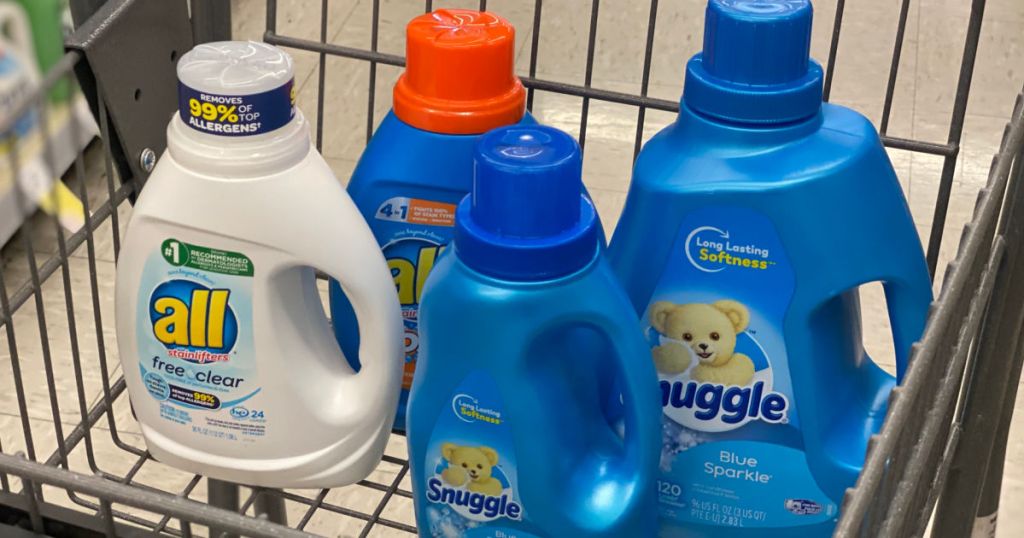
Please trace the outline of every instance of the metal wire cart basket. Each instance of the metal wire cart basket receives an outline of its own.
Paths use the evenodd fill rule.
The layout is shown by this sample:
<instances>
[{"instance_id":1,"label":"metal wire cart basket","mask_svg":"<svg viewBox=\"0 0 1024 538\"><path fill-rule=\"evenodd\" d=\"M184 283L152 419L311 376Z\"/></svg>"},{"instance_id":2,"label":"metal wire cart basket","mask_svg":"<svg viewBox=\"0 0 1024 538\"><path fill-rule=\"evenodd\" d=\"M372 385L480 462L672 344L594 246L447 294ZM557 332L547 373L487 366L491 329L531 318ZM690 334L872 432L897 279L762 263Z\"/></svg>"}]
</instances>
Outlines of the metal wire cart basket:
<instances>
[{"instance_id":1,"label":"metal wire cart basket","mask_svg":"<svg viewBox=\"0 0 1024 538\"><path fill-rule=\"evenodd\" d=\"M231 38L231 4L225 0L71 0L75 29L66 39L66 55L0 121L4 163L0 164L0 194L11 191L11 202L0 196L0 220L28 221L0 255L0 400L6 404L0 418L0 536L348 536L403 536L415 533L404 438L395 434L379 469L359 485L333 490L266 490L218 482L169 468L149 457L132 417L118 363L112 323L114 265L131 205L165 146L164 126L176 106L175 59L198 42ZM909 15L919 1L901 0L892 40L875 44L889 66L879 126L887 147L941 161L927 253L931 273L942 275L942 286L903 384L892 393L884 429L872 439L863 473L844 500L836 536L969 536L976 520L993 521L998 506L1008 432L1024 355L1024 203L1024 99L1020 95L952 261L939 264L947 211L953 187L986 2L971 2L950 119L941 129L945 142L889 135ZM236 0L235 7L266 9L265 39L315 64L316 111L309 110L318 148L325 146L325 107L338 106L366 123L351 151L357 154L387 107L388 82L404 63L402 56L380 51L381 27L405 23L381 18L381 0L361 0L369 16L344 46L328 39L333 7L321 0L319 21L292 21L291 27L319 24L319 41L277 29L298 2ZM659 22L659 0L629 4L645 23L646 40L626 62L643 63L636 90L614 91L592 85L601 1L579 2L581 71L577 79L537 75L544 55L539 34L555 3L532 0L522 18L533 25L521 35L521 73L531 108L542 99L564 97L579 105L577 137L585 148L595 108L611 104L635 110L635 138L620 143L625 171L652 130L651 115L678 111L678 102L650 96L655 37ZM845 2L838 0L830 27L824 96L830 96L842 42ZM343 59L369 71L368 86L329 87L328 62ZM70 223L59 196L46 194L60 176L82 203L80 223ZM35 136L13 138L18 123L31 115L37 129ZM62 157L64 147L91 141L84 150ZM487 0L466 0L455 5L487 9ZM690 16L699 21L703 2L689 2ZM412 3L416 11L441 7L428 0ZM62 84L73 87L70 97L54 98ZM37 205L51 208L52 217L36 212ZM341 160L339 178L352 165Z\"/></svg>"}]
</instances>

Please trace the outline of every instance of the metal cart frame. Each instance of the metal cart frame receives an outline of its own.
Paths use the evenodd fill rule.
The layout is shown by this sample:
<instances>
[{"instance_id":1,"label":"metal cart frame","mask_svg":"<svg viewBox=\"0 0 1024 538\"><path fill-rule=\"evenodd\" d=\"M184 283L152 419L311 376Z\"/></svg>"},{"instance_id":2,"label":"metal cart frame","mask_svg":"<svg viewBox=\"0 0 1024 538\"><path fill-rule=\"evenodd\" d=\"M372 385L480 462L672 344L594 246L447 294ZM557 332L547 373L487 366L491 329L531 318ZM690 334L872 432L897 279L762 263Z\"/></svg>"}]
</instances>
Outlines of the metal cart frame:
<instances>
[{"instance_id":1,"label":"metal cart frame","mask_svg":"<svg viewBox=\"0 0 1024 538\"><path fill-rule=\"evenodd\" d=\"M409 467L404 459L387 455L381 464L395 468L395 479L386 483L367 480L353 486L381 495L373 510L358 510L327 501L330 491L300 492L245 488L192 476L183 489L170 491L137 482L138 474L152 459L144 449L122 440L114 414L114 403L125 398L125 383L107 358L97 259L98 230L109 224L115 257L120 245L118 208L136 197L164 144L164 124L176 106L173 61L195 43L230 36L228 0L191 0L188 10L184 1L72 0L77 29L68 40L68 53L46 77L37 93L17 105L13 116L0 124L0 133L9 132L19 116L33 110L46 118L48 89L64 79L76 78L100 125L103 162L106 193L86 191L87 154L80 154L67 179L78 187L86 209L86 227L68 234L51 218L58 249L54 255L40 256L31 233L20 234L28 275L26 283L6 283L0 271L0 333L6 341L25 450L11 455L0 438L0 534L71 536L194 536L208 529L210 536L310 536L302 531L310 521L327 512L362 521L361 537L387 530L415 533L413 525L383 516L390 501L413 495L401 486ZM989 518L997 512L1006 442L1024 356L1024 248L1024 97L1019 96L984 188L979 193L973 218L963 231L957 256L950 264L921 341L915 347L905 382L892 393L884 429L871 440L863 473L844 501L836 536L921 536L933 518L932 536L968 536L976 518ZM973 0L947 140L943 143L887 136L911 0L902 0L880 126L885 146L944 158L927 254L930 271L936 272L986 2ZM522 77L531 107L537 91L582 97L579 143L585 147L590 102L601 101L637 107L634 157L642 144L646 110L678 111L678 103L647 96L659 0L650 0L640 94L608 91L591 86L600 0L592 0L584 82L580 86L537 78L543 0L535 0L528 73ZM367 61L369 72L366 136L373 132L377 64L403 66L403 57L378 52L379 0L372 0L371 39L366 50L327 43L328 0L322 0L320 42L277 33L277 0L267 0L266 42L319 54L317 117L323 116L326 57L337 56ZM57 449L49 454L38 453L26 399L25 371L44 369ZM59 273L63 287L72 371L56 371L43 285ZM87 331L94 331L102 379L102 397L91 403L82 381L81 343ZM127 472L113 473L93 448L98 436L108 436L123 457L133 462ZM838 1L827 62L824 95L828 99L839 49L845 0ZM71 286L70 256L84 249L88 266L88 293ZM14 316L23 308L35 308L38 335L15 330ZM77 380L68 395L78 404L71 416L58 404L58 378ZM38 339L42 352L42 364L21 360L23 342ZM288 528L283 503L303 505L305 514ZM19 171L18 151L8 151L5 167L14 178ZM84 454L88 467L71 469L72 456ZM53 491L66 493L71 507L53 502ZM208 503L194 500L202 482L206 482ZM316 145L323 147L323 127L317 127ZM92 320L80 331L82 311ZM486 10L487 0L465 3Z\"/></svg>"}]
</instances>

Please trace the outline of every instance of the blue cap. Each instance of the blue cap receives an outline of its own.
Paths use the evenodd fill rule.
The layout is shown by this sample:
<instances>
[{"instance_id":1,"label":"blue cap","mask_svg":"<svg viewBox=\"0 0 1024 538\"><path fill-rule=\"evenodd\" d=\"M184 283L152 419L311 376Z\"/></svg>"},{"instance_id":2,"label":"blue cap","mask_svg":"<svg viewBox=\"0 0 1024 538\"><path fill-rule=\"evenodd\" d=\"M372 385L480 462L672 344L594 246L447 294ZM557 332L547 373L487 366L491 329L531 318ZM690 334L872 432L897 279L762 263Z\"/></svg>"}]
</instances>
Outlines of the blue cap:
<instances>
[{"instance_id":1,"label":"blue cap","mask_svg":"<svg viewBox=\"0 0 1024 538\"><path fill-rule=\"evenodd\" d=\"M684 103L696 111L723 120L744 123L780 123L796 121L815 115L821 107L823 76L821 66L809 58L812 21L812 8L810 0L709 0L706 12L703 52L696 55L688 62L683 98Z\"/></svg>"},{"instance_id":2,"label":"blue cap","mask_svg":"<svg viewBox=\"0 0 1024 538\"><path fill-rule=\"evenodd\" d=\"M545 280L569 274L586 266L594 258L598 244L597 216L592 202L583 194L581 152L578 144L570 135L553 127L513 125L494 129L481 137L475 150L473 190L457 207L454 239L455 251L461 261L474 270L493 277L521 281Z\"/></svg>"}]
</instances>

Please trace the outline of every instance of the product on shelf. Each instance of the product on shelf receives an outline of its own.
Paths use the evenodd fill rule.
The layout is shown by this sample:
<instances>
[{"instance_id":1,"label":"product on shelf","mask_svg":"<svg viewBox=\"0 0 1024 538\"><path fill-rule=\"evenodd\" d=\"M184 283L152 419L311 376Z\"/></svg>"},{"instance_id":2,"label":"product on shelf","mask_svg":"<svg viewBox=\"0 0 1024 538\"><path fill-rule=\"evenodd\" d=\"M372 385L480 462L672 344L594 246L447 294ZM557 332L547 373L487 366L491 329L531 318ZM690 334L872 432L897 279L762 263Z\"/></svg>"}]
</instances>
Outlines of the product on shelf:
<instances>
[{"instance_id":1,"label":"product on shelf","mask_svg":"<svg viewBox=\"0 0 1024 538\"><path fill-rule=\"evenodd\" d=\"M863 462L869 436L882 425L888 393L897 381L868 358L862 346L858 286L877 281L884 287L895 344L898 377L906 372L910 346L921 335L932 294L920 241L895 173L874 127L860 113L822 102L822 68L809 58L812 7L808 0L710 0L707 9L703 52L689 60L679 118L647 143L638 158L625 208L609 250L610 259L647 331L653 361L659 373L663 412L661 472L658 488L663 536L779 537L831 535L845 490L853 485Z\"/></svg>"},{"instance_id":2,"label":"product on shelf","mask_svg":"<svg viewBox=\"0 0 1024 538\"><path fill-rule=\"evenodd\" d=\"M56 178L73 162L76 152L87 145L97 133L90 113L83 100L78 100L65 107L63 103L52 103L46 109L46 114L39 114L39 107L31 106L18 110L38 89L41 77L33 43L32 15L46 3L40 0L40 5L28 3L24 6L11 2L0 2L0 87L0 123L9 126L0 136L0 159L9 160L13 151L16 167L0 167L0 247L21 227L23 222L37 207L55 216L68 231L77 232L84 224L84 210L81 201L62 181ZM63 51L61 41L56 44Z\"/></svg>"},{"instance_id":3,"label":"product on shelf","mask_svg":"<svg viewBox=\"0 0 1024 538\"><path fill-rule=\"evenodd\" d=\"M34 46L34 57L40 71L44 73L49 72L65 54L64 47L64 29L65 13L67 6L67 0L15 0L25 10L31 25L31 35ZM61 80L56 82L50 93L51 100L56 103L66 103L71 95L68 80Z\"/></svg>"},{"instance_id":4,"label":"product on shelf","mask_svg":"<svg viewBox=\"0 0 1024 538\"><path fill-rule=\"evenodd\" d=\"M410 396L407 427L416 516L420 536L619 537L652 537L656 529L655 482L660 424L656 375L632 307L605 260L597 213L582 189L580 148L567 133L544 126L508 126L486 133L478 143L472 192L457 206L453 246L438 261L422 293L420 359ZM613 413L609 403L618 391L623 396Z\"/></svg>"},{"instance_id":5,"label":"product on shelf","mask_svg":"<svg viewBox=\"0 0 1024 538\"><path fill-rule=\"evenodd\" d=\"M0 122L8 122L17 105L28 97L38 85L41 77L35 58L35 51L32 39L30 22L24 9L15 3L5 2L0 4L0 22L4 31L0 33ZM30 109L14 120L12 132L0 133L5 138L12 135L18 139L30 134L38 120L38 115L35 110ZM3 141L5 147L0 149L7 150L8 141Z\"/></svg>"},{"instance_id":6,"label":"product on shelf","mask_svg":"<svg viewBox=\"0 0 1024 538\"><path fill-rule=\"evenodd\" d=\"M295 107L292 59L279 49L255 42L221 42L197 46L178 61L180 109L168 126L168 146L137 200L119 261L116 286L117 328L121 362L134 410L151 454L161 462L218 479L266 487L330 487L353 483L368 475L381 458L393 421L401 375L401 316L386 263L366 223L321 156L311 147L307 122ZM320 303L314 268L340 281L360 316L362 369L356 374L341 354Z\"/></svg>"}]
</instances>

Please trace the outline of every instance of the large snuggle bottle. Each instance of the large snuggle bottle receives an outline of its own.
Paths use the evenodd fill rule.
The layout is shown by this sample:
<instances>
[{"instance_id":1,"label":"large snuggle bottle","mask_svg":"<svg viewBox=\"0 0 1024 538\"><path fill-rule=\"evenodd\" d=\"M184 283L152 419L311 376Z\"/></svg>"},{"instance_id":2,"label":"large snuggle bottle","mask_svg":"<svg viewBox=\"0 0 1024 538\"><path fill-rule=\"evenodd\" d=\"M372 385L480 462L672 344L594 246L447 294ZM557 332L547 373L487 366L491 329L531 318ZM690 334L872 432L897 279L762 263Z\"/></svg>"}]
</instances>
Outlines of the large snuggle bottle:
<instances>
[{"instance_id":1,"label":"large snuggle bottle","mask_svg":"<svg viewBox=\"0 0 1024 538\"><path fill-rule=\"evenodd\" d=\"M223 42L200 45L181 57L178 64L180 110L168 125L166 149L136 203L117 268L116 309L120 357L133 407L150 452L159 461L213 478L264 487L320 488L350 484L367 476L380 460L391 429L401 376L400 312L386 264L365 221L310 140L307 122L294 106L293 60L284 52L261 42ZM343 357L322 307L316 284L315 268L340 281L360 316L362 367L356 374Z\"/></svg>"},{"instance_id":2,"label":"large snuggle bottle","mask_svg":"<svg viewBox=\"0 0 1024 538\"><path fill-rule=\"evenodd\" d=\"M493 13L458 9L442 9L413 18L406 27L407 66L393 90L393 110L386 115L361 157L347 189L369 224L388 261L402 309L404 325L404 375L395 428L404 429L406 404L419 349L419 303L426 278L453 235L456 204L469 192L472 181L473 148L482 133L494 128L515 123L532 124L535 120L525 112L525 90L514 72L515 33L512 24ZM339 343L352 364L358 368L358 330L349 301L335 284L331 288L331 309L333 324Z\"/></svg>"},{"instance_id":3,"label":"large snuggle bottle","mask_svg":"<svg viewBox=\"0 0 1024 538\"><path fill-rule=\"evenodd\" d=\"M411 392L407 425L415 508L420 537L651 537L656 531L655 478L657 471L659 413L655 373L632 307L605 260L597 214L591 201L582 193L580 148L568 134L550 127L512 126L491 131L479 141L473 190L458 206L453 246L435 268L424 289L421 311L421 356ZM621 436L604 408L610 397L610 376L621 381L624 430Z\"/></svg>"},{"instance_id":4,"label":"large snuggle bottle","mask_svg":"<svg viewBox=\"0 0 1024 538\"><path fill-rule=\"evenodd\" d=\"M844 107L822 103L822 68L809 58L812 6L808 0L709 0L703 50L689 61L679 118L647 143L637 160L624 212L610 247L610 259L645 326L660 381L663 411L661 474L658 486L662 537L757 537L828 536L834 528L844 490L853 485L863 462L869 437L882 426L889 392L906 371L911 344L921 336L932 294L922 249L904 196L877 132L866 118ZM873 282L883 284L896 352L896 377L889 376L868 357L862 345L858 286Z\"/></svg>"}]
</instances>

